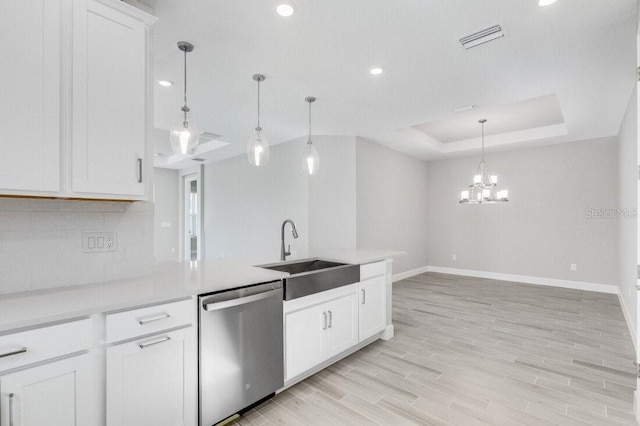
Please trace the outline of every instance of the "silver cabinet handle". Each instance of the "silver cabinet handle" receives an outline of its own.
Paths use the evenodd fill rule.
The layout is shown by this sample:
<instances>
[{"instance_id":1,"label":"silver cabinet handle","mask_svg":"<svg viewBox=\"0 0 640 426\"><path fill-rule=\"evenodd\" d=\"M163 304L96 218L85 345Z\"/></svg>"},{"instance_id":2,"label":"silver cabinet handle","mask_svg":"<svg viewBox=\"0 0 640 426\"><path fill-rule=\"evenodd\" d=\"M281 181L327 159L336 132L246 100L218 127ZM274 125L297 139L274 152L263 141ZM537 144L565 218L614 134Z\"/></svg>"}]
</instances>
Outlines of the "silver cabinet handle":
<instances>
[{"instance_id":1,"label":"silver cabinet handle","mask_svg":"<svg viewBox=\"0 0 640 426\"><path fill-rule=\"evenodd\" d=\"M137 320L140 325L144 325L148 323L165 319L172 317L167 313L162 313L164 314L158 314Z\"/></svg>"},{"instance_id":2,"label":"silver cabinet handle","mask_svg":"<svg viewBox=\"0 0 640 426\"><path fill-rule=\"evenodd\" d=\"M8 398L9 396L9 426L14 426L14 417L13 413L14 393L9 393Z\"/></svg>"},{"instance_id":3,"label":"silver cabinet handle","mask_svg":"<svg viewBox=\"0 0 640 426\"><path fill-rule=\"evenodd\" d=\"M362 294L362 300L361 304L363 304L363 306L366 302L366 290L364 289L361 290Z\"/></svg>"},{"instance_id":4,"label":"silver cabinet handle","mask_svg":"<svg viewBox=\"0 0 640 426\"><path fill-rule=\"evenodd\" d=\"M332 311L328 310L329 318L328 328L331 328L332 326Z\"/></svg>"},{"instance_id":5,"label":"silver cabinet handle","mask_svg":"<svg viewBox=\"0 0 640 426\"><path fill-rule=\"evenodd\" d=\"M323 330L327 330L327 313L325 312L323 312L324 321L323 324Z\"/></svg>"},{"instance_id":6,"label":"silver cabinet handle","mask_svg":"<svg viewBox=\"0 0 640 426\"><path fill-rule=\"evenodd\" d=\"M164 336L157 339L152 340L140 343L138 345L140 349L144 349L148 347L168 341L171 339L169 336Z\"/></svg>"},{"instance_id":7,"label":"silver cabinet handle","mask_svg":"<svg viewBox=\"0 0 640 426\"><path fill-rule=\"evenodd\" d=\"M22 348L8 352L0 354L0 358L9 357L11 356L20 354L28 352L26 347L22 347Z\"/></svg>"},{"instance_id":8,"label":"silver cabinet handle","mask_svg":"<svg viewBox=\"0 0 640 426\"><path fill-rule=\"evenodd\" d=\"M137 179L138 183L141 183L143 181L142 172L142 158L138 158L137 161L137 173L138 177Z\"/></svg>"}]
</instances>

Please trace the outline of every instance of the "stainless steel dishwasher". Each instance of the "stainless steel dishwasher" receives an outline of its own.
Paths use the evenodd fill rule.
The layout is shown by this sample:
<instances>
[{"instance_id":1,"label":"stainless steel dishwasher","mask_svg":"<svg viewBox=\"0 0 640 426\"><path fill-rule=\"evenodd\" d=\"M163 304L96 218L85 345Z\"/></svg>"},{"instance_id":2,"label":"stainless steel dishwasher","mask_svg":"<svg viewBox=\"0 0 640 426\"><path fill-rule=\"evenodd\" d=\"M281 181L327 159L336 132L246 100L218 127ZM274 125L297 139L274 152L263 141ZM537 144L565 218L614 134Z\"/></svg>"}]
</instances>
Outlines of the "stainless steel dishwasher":
<instances>
[{"instance_id":1,"label":"stainless steel dishwasher","mask_svg":"<svg viewBox=\"0 0 640 426\"><path fill-rule=\"evenodd\" d=\"M284 385L283 344L283 290L281 281L277 281L244 288L199 296L199 415L201 426L209 426L219 422L270 396Z\"/></svg>"}]
</instances>

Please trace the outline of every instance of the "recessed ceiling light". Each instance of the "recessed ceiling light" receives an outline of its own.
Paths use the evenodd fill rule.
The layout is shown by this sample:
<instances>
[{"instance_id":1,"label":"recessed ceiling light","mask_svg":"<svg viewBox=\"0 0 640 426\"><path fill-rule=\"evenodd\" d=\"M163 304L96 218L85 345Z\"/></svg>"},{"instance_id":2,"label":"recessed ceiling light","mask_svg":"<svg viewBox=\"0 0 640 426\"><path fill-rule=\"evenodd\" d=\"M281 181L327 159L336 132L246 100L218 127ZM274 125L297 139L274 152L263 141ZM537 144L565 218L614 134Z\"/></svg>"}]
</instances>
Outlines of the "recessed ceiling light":
<instances>
[{"instance_id":1,"label":"recessed ceiling light","mask_svg":"<svg viewBox=\"0 0 640 426\"><path fill-rule=\"evenodd\" d=\"M373 75L378 75L383 73L383 69L380 67L375 67L370 69L370 73Z\"/></svg>"},{"instance_id":2,"label":"recessed ceiling light","mask_svg":"<svg viewBox=\"0 0 640 426\"><path fill-rule=\"evenodd\" d=\"M538 3L539 6L543 7L548 6L556 2L558 0L539 0Z\"/></svg>"},{"instance_id":3,"label":"recessed ceiling light","mask_svg":"<svg viewBox=\"0 0 640 426\"><path fill-rule=\"evenodd\" d=\"M285 17L289 17L293 15L296 11L296 7L294 3L290 1L284 0L286 1L281 1L276 7L276 12L281 16Z\"/></svg>"},{"instance_id":4,"label":"recessed ceiling light","mask_svg":"<svg viewBox=\"0 0 640 426\"><path fill-rule=\"evenodd\" d=\"M174 84L173 81L167 80L158 80L158 84L164 87L170 87Z\"/></svg>"}]
</instances>

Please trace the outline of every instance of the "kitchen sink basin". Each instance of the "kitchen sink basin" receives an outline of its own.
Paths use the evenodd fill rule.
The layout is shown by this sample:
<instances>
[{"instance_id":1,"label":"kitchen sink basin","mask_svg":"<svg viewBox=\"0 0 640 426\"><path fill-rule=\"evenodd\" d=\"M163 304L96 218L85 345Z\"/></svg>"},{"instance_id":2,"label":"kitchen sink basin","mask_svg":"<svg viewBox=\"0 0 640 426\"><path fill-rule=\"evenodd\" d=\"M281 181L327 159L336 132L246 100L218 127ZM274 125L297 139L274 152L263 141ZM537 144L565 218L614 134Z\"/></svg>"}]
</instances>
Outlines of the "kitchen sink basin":
<instances>
[{"instance_id":1,"label":"kitchen sink basin","mask_svg":"<svg viewBox=\"0 0 640 426\"><path fill-rule=\"evenodd\" d=\"M317 259L310 259L312 260L307 260L283 263L270 266L262 266L263 268L281 271L292 274L297 274L325 269L334 267L348 265L346 264Z\"/></svg>"},{"instance_id":2,"label":"kitchen sink basin","mask_svg":"<svg viewBox=\"0 0 640 426\"><path fill-rule=\"evenodd\" d=\"M360 281L360 266L336 262L320 259L304 259L304 260L285 262L275 264L263 265L259 266L263 268L285 272L291 274L289 277L284 279L284 300L290 300L358 282Z\"/></svg>"}]
</instances>

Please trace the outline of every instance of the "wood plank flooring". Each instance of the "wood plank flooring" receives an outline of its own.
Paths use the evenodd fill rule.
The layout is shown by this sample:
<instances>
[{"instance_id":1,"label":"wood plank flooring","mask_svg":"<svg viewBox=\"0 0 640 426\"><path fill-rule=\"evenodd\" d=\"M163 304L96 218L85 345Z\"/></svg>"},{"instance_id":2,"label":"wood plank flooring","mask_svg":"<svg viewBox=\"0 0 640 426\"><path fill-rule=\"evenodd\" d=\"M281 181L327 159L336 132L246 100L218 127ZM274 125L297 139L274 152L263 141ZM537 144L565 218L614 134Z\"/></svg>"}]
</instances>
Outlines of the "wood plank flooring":
<instances>
[{"instance_id":1,"label":"wood plank flooring","mask_svg":"<svg viewBox=\"0 0 640 426\"><path fill-rule=\"evenodd\" d=\"M635 381L634 351L617 297L613 295L431 273L427 273L393 284L393 313L396 336L391 341L378 341L289 389L240 418L236 425L306 424L311 425L481 425L635 425L632 410Z\"/></svg>"}]
</instances>

